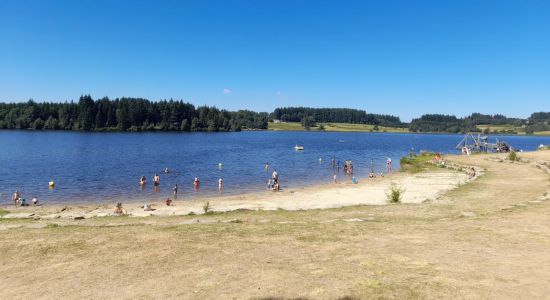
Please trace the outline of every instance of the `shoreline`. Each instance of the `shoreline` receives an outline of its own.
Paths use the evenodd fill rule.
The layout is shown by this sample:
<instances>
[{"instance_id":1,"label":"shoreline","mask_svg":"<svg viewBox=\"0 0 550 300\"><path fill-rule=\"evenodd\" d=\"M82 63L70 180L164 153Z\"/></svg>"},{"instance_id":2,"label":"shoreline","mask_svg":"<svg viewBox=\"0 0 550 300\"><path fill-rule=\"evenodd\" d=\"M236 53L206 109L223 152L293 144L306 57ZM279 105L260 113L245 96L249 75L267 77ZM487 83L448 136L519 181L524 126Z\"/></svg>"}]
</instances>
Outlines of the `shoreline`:
<instances>
[{"instance_id":1,"label":"shoreline","mask_svg":"<svg viewBox=\"0 0 550 300\"><path fill-rule=\"evenodd\" d=\"M288 129L243 129L239 131L177 131L175 130L171 131L155 130L133 131L109 130L93 130L89 131L79 130L44 129L32 129L28 128L24 129L16 128L10 129L4 128L0 128L0 131L12 131L35 132L63 132L86 133L164 133L183 134L206 133L229 133L252 132L300 132L321 133L325 132L334 133L367 133L390 134L409 134L432 135L454 135L477 134L496 136L515 136L538 137L550 137L550 134L545 133L539 134L535 133L531 134L521 133L491 133L485 134L481 132L455 133L451 132L422 132L400 131L385 131L381 130L377 131L363 130L332 130L328 129L324 130L308 130L302 129L298 130Z\"/></svg>"},{"instance_id":2,"label":"shoreline","mask_svg":"<svg viewBox=\"0 0 550 300\"><path fill-rule=\"evenodd\" d=\"M251 192L235 195L206 196L188 200L174 200L173 205L167 206L161 201L137 200L121 201L126 214L131 217L196 215L205 214L203 207L208 202L212 212L224 212L240 210L276 210L280 209L292 211L299 210L327 209L358 205L383 205L388 204L386 195L391 185L395 184L405 190L401 203L407 204L420 204L424 202L434 202L443 194L482 175L482 172L470 180L465 173L445 168L414 173L404 173L396 171L384 177L371 178L359 178L358 183L345 182L321 184L310 186L291 188L275 192L266 189L262 192ZM20 207L15 208L11 205L1 205L0 209L10 211L1 218L68 219L80 219L96 217L117 216L113 212L116 203L73 203L69 204L44 204L37 206ZM155 210L151 211L143 211L143 203L150 203Z\"/></svg>"}]
</instances>

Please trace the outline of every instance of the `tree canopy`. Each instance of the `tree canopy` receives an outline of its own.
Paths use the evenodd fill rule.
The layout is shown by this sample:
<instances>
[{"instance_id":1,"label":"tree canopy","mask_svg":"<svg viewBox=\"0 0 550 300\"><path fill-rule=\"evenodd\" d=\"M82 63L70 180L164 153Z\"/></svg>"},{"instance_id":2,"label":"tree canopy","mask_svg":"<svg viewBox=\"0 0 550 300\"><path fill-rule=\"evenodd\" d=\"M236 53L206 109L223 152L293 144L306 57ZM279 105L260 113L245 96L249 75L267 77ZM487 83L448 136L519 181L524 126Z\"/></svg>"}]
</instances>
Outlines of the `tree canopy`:
<instances>
[{"instance_id":1,"label":"tree canopy","mask_svg":"<svg viewBox=\"0 0 550 300\"><path fill-rule=\"evenodd\" d=\"M140 98L119 98L112 100L105 98L94 100L90 95L82 95L77 103L73 102L57 103L37 103L31 100L24 103L0 103L0 129L26 129L79 130L86 131L97 130L140 131L158 130L163 131L239 131L243 129L267 129L268 119L268 114L244 110L233 112L208 106L195 107L194 105L182 101L166 100L155 102Z\"/></svg>"}]
</instances>

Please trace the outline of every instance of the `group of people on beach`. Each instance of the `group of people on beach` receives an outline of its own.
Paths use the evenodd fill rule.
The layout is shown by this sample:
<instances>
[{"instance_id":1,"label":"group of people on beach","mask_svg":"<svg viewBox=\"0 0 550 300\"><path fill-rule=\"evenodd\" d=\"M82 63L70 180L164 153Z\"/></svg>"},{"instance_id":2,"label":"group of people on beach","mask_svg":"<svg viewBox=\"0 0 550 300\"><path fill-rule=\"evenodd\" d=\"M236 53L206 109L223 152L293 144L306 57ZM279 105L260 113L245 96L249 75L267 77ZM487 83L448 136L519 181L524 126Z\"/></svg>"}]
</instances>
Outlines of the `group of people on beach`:
<instances>
[{"instance_id":1,"label":"group of people on beach","mask_svg":"<svg viewBox=\"0 0 550 300\"><path fill-rule=\"evenodd\" d=\"M15 207L22 206L22 207L26 206L30 206L26 199L21 197L21 193L17 189L12 195L12 200L14 204ZM31 201L33 206L39 205L38 200L36 197L33 197Z\"/></svg>"}]
</instances>

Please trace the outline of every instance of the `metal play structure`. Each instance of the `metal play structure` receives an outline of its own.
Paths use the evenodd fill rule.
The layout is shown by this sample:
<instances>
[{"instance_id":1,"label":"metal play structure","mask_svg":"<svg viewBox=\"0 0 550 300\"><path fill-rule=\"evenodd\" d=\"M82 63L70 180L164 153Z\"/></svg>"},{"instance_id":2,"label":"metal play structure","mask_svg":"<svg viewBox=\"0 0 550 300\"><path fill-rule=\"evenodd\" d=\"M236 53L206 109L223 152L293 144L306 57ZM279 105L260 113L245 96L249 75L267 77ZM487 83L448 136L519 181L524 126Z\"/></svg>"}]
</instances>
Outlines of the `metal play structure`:
<instances>
[{"instance_id":1,"label":"metal play structure","mask_svg":"<svg viewBox=\"0 0 550 300\"><path fill-rule=\"evenodd\" d=\"M489 142L489 138L486 136L482 136L478 133L477 137L472 134L466 134L462 140L457 144L455 148L462 151L462 153L468 155L472 153L487 152L493 152L506 153L512 151L516 151L508 143L504 141L499 141L497 137L494 143Z\"/></svg>"}]
</instances>

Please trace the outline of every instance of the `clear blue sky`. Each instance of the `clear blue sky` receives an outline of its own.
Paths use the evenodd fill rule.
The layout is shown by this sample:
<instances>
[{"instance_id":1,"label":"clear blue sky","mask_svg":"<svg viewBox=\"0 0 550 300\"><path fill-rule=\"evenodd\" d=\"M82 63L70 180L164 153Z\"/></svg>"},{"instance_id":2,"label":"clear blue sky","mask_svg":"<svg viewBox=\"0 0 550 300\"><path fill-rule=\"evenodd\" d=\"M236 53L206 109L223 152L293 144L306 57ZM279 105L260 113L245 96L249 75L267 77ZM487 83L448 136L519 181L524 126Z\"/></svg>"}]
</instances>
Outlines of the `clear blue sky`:
<instances>
[{"instance_id":1,"label":"clear blue sky","mask_svg":"<svg viewBox=\"0 0 550 300\"><path fill-rule=\"evenodd\" d=\"M167 98L182 99L198 105L207 104L229 109L245 108L267 112L278 106L349 107L365 109L370 112L396 114L407 120L425 113L443 113L463 116L472 112L499 113L524 118L534 111L550 111L550 1L463 0L451 1L235 1L48 1L0 0L0 101L62 101L76 99L84 93L97 97L139 96L154 100Z\"/></svg>"}]
</instances>

